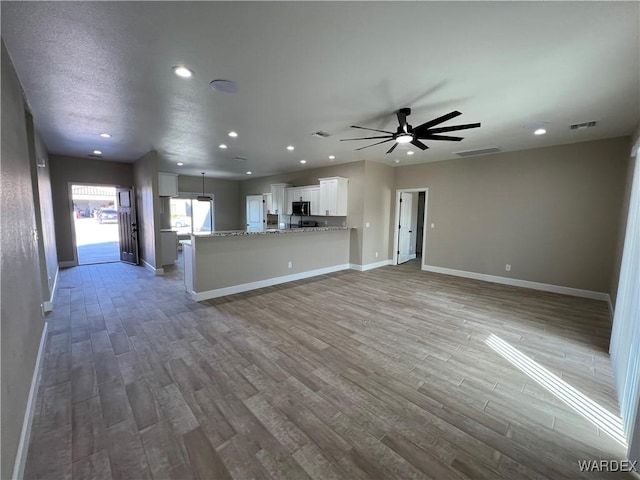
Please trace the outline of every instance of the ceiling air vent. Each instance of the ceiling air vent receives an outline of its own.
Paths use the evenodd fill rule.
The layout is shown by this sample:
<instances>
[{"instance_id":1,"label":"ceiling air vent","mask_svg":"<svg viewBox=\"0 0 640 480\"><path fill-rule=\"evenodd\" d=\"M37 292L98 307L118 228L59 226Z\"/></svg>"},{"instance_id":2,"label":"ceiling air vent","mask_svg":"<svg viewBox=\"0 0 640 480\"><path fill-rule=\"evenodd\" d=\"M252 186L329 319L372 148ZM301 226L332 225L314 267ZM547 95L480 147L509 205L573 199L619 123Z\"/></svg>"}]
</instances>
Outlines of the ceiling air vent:
<instances>
[{"instance_id":1,"label":"ceiling air vent","mask_svg":"<svg viewBox=\"0 0 640 480\"><path fill-rule=\"evenodd\" d=\"M466 151L452 152L459 156L464 157L482 155L490 154L499 152L502 150L498 147L492 147L488 148L474 150L468 150Z\"/></svg>"},{"instance_id":2,"label":"ceiling air vent","mask_svg":"<svg viewBox=\"0 0 640 480\"><path fill-rule=\"evenodd\" d=\"M330 136L330 134L326 132L322 131L318 131L313 133L312 132L312 136L320 138L326 138Z\"/></svg>"},{"instance_id":3,"label":"ceiling air vent","mask_svg":"<svg viewBox=\"0 0 640 480\"><path fill-rule=\"evenodd\" d=\"M570 129L575 130L590 128L597 126L597 121L590 121L588 122L578 123L570 125Z\"/></svg>"}]
</instances>

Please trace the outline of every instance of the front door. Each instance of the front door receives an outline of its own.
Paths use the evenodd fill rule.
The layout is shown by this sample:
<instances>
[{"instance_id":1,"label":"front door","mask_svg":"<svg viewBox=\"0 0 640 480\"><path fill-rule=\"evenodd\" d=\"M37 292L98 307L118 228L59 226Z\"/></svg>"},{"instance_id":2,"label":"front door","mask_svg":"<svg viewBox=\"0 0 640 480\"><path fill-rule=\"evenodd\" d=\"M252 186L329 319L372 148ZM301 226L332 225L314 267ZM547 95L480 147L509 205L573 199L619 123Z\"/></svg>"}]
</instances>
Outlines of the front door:
<instances>
[{"instance_id":1,"label":"front door","mask_svg":"<svg viewBox=\"0 0 640 480\"><path fill-rule=\"evenodd\" d=\"M116 188L117 194L120 246L120 259L121 261L137 265L139 263L138 256L138 233L135 205L135 199L133 187L129 188L120 188Z\"/></svg>"},{"instance_id":2,"label":"front door","mask_svg":"<svg viewBox=\"0 0 640 480\"><path fill-rule=\"evenodd\" d=\"M247 222L246 226L248 231L259 231L264 228L263 221L263 195L248 195L246 199L246 216Z\"/></svg>"},{"instance_id":3,"label":"front door","mask_svg":"<svg viewBox=\"0 0 640 480\"><path fill-rule=\"evenodd\" d=\"M398 264L405 263L410 259L411 241L412 232L411 229L413 207L412 202L413 198L413 194L409 193L400 193L400 221L398 231Z\"/></svg>"}]
</instances>

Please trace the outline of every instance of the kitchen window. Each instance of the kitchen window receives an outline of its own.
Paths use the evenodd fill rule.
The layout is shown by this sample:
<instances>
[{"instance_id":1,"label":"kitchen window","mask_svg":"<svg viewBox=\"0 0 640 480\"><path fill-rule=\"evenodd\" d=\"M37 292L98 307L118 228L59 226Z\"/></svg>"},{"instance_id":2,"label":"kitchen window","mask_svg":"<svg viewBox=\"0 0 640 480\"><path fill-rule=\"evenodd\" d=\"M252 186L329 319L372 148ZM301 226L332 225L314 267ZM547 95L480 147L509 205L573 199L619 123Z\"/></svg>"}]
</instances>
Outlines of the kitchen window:
<instances>
[{"instance_id":1,"label":"kitchen window","mask_svg":"<svg viewBox=\"0 0 640 480\"><path fill-rule=\"evenodd\" d=\"M171 228L175 230L180 234L187 235L194 233L209 233L213 231L214 217L213 199L210 201L200 201L194 198L180 197L170 199Z\"/></svg>"}]
</instances>

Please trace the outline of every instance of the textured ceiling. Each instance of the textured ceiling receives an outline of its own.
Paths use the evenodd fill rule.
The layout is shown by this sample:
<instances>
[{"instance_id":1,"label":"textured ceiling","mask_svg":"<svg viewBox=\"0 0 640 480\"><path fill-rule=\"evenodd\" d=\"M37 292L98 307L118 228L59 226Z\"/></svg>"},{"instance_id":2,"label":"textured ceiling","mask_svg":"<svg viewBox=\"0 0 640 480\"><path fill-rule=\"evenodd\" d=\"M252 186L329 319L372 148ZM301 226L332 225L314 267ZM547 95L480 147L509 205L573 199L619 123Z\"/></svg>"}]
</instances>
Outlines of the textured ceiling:
<instances>
[{"instance_id":1,"label":"textured ceiling","mask_svg":"<svg viewBox=\"0 0 640 480\"><path fill-rule=\"evenodd\" d=\"M243 179L247 170L263 175L331 164L328 155L336 155L335 163L366 159L401 165L458 158L453 152L498 146L508 151L630 134L640 119L640 5L636 2L256 2L2 2L1 30L43 139L51 153L87 157L95 149L101 149L106 160L133 161L151 149L159 151L164 171ZM390 155L384 155L390 144L354 151L367 142L339 142L341 138L362 136L351 124L394 131L398 123L393 114L400 107L412 107L409 123L415 126L456 109L464 115L442 125L481 122L483 128L461 132L462 143L429 141L426 152L403 146ZM236 81L240 91L232 95L213 91L208 84L217 77ZM196 72L192 79L179 79L170 69L182 63ZM548 135L536 137L525 124L548 121ZM594 120L600 123L595 129L571 131L568 124ZM324 140L310 135L318 129L332 134ZM98 137L101 131L113 134L111 140ZM235 140L226 135L231 129L239 133ZM293 153L284 148L294 144Z\"/></svg>"}]
</instances>

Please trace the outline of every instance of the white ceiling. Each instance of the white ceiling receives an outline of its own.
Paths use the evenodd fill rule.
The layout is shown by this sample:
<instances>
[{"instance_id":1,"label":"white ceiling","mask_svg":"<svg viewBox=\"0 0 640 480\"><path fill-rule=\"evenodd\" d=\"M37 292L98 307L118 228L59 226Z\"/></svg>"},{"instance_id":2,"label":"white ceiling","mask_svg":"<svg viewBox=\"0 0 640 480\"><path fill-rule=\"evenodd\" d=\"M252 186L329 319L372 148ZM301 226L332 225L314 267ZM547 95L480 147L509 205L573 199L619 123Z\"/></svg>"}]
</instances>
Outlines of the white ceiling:
<instances>
[{"instance_id":1,"label":"white ceiling","mask_svg":"<svg viewBox=\"0 0 640 480\"><path fill-rule=\"evenodd\" d=\"M327 165L331 154L337 163L367 159L391 164L398 158L401 165L457 158L453 152L498 146L508 151L631 134L640 119L640 11L638 2L235 2L2 2L2 36L19 75L41 136L51 153L85 157L98 148L108 160L133 161L152 149L159 151L164 171L243 179L247 170L262 175ZM423 152L412 147L397 148L393 154L385 155L390 143L359 151L367 142L339 142L340 139L371 135L348 127L354 125L396 131L395 110L409 106L414 111L407 121L414 126L457 109L464 114L440 126L481 122L482 128L460 132L463 142L424 141L431 148ZM236 81L240 91L232 95L213 91L208 84L217 77ZM173 75L172 67L181 63L194 70L194 77L186 80ZM534 136L525 124L548 121L548 135ZM571 131L568 124L598 120L596 129ZM318 129L332 134L325 140L310 135ZM113 134L111 140L98 137L101 131ZM226 135L231 129L239 133L235 140ZM217 147L223 142L230 147L225 151ZM293 153L284 148L294 144Z\"/></svg>"}]
</instances>

